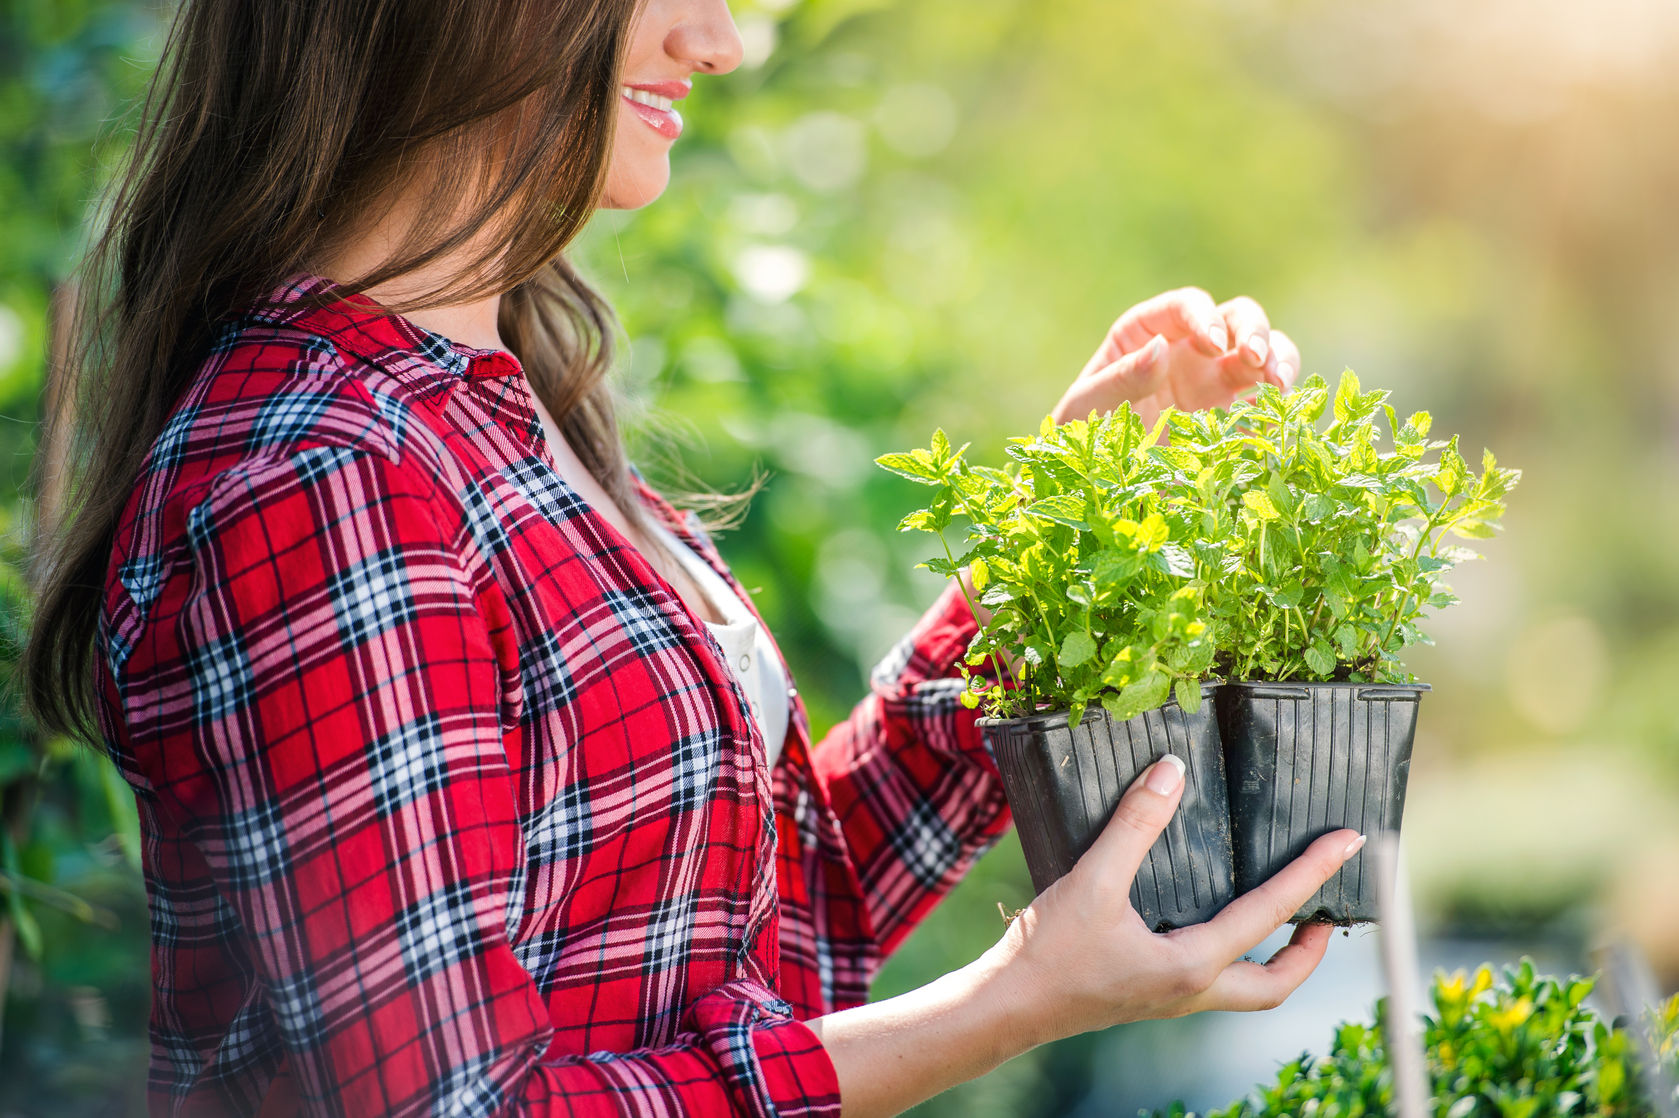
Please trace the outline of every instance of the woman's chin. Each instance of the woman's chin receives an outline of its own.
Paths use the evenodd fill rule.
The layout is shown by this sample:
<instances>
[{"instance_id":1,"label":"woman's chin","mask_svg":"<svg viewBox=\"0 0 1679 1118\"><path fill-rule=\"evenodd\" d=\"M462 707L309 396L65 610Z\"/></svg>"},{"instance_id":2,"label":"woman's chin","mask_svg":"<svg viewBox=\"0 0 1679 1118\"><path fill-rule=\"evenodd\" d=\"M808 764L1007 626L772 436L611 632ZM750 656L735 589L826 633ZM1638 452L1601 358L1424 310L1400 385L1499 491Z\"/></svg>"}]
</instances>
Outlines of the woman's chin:
<instances>
[{"instance_id":1,"label":"woman's chin","mask_svg":"<svg viewBox=\"0 0 1679 1118\"><path fill-rule=\"evenodd\" d=\"M664 192L669 182L670 174L668 162L661 159L657 168L648 168L646 172L632 177L611 175L601 195L600 208L630 210L641 208L655 200Z\"/></svg>"}]
</instances>

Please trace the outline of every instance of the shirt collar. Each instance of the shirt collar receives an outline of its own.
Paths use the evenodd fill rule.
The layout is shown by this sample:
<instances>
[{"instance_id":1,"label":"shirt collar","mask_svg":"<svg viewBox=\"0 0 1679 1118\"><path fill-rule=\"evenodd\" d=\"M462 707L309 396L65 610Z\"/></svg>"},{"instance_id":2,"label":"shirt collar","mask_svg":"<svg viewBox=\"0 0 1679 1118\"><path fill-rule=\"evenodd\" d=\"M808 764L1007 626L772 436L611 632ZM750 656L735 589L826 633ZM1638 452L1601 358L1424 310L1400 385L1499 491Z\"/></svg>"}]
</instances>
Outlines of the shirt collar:
<instances>
[{"instance_id":1,"label":"shirt collar","mask_svg":"<svg viewBox=\"0 0 1679 1118\"><path fill-rule=\"evenodd\" d=\"M329 338L334 344L397 375L414 373L416 360L429 369L442 371L456 381L506 378L523 372L519 359L506 350L472 347L428 330L363 293L341 294L342 286L331 279L299 271L251 306L248 313L261 320L298 326Z\"/></svg>"}]
</instances>

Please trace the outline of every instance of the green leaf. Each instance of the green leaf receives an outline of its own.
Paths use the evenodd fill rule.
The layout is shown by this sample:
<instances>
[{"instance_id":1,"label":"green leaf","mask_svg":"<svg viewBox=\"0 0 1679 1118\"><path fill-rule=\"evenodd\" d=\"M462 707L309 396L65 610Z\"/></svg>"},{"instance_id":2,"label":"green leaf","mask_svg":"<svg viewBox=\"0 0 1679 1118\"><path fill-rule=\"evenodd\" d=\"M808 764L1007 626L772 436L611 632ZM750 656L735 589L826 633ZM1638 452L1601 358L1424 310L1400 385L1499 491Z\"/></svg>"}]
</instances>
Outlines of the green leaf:
<instances>
[{"instance_id":1,"label":"green leaf","mask_svg":"<svg viewBox=\"0 0 1679 1118\"><path fill-rule=\"evenodd\" d=\"M1174 693L1178 706L1187 713L1195 713L1199 711L1202 700L1202 690L1199 680L1191 678L1179 678L1174 685Z\"/></svg>"},{"instance_id":2,"label":"green leaf","mask_svg":"<svg viewBox=\"0 0 1679 1118\"><path fill-rule=\"evenodd\" d=\"M1270 498L1275 509L1283 516L1292 516L1296 504L1296 500L1288 485L1280 475L1273 473L1267 482L1266 493Z\"/></svg>"},{"instance_id":3,"label":"green leaf","mask_svg":"<svg viewBox=\"0 0 1679 1118\"><path fill-rule=\"evenodd\" d=\"M1283 609L1292 609L1298 606L1304 597L1305 589L1302 583L1295 582L1269 595L1273 604Z\"/></svg>"},{"instance_id":4,"label":"green leaf","mask_svg":"<svg viewBox=\"0 0 1679 1118\"><path fill-rule=\"evenodd\" d=\"M1151 671L1122 690L1118 700L1128 709L1133 711L1132 718L1137 713L1157 708L1164 704L1171 691L1171 678L1163 672Z\"/></svg>"},{"instance_id":5,"label":"green leaf","mask_svg":"<svg viewBox=\"0 0 1679 1118\"><path fill-rule=\"evenodd\" d=\"M1354 627L1348 624L1342 624L1337 627L1334 632L1335 639L1339 646L1342 656L1349 659L1353 657L1357 649L1358 635Z\"/></svg>"},{"instance_id":6,"label":"green leaf","mask_svg":"<svg viewBox=\"0 0 1679 1118\"><path fill-rule=\"evenodd\" d=\"M1101 677L1103 683L1109 686L1122 688L1132 682L1136 677L1137 663L1131 648L1125 648L1111 658L1111 661Z\"/></svg>"},{"instance_id":7,"label":"green leaf","mask_svg":"<svg viewBox=\"0 0 1679 1118\"><path fill-rule=\"evenodd\" d=\"M1305 650L1304 656L1308 666L1316 675L1326 679L1333 675L1336 661L1333 653L1327 644L1320 640L1314 643Z\"/></svg>"},{"instance_id":8,"label":"green leaf","mask_svg":"<svg viewBox=\"0 0 1679 1118\"><path fill-rule=\"evenodd\" d=\"M1173 543L1168 543L1163 545L1155 556L1164 572L1178 578L1188 579L1195 577L1195 559L1183 546Z\"/></svg>"},{"instance_id":9,"label":"green leaf","mask_svg":"<svg viewBox=\"0 0 1679 1118\"><path fill-rule=\"evenodd\" d=\"M1058 656L1058 664L1064 668L1074 668L1086 663L1096 654L1096 644L1092 637L1082 630L1077 630L1067 635Z\"/></svg>"},{"instance_id":10,"label":"green leaf","mask_svg":"<svg viewBox=\"0 0 1679 1118\"><path fill-rule=\"evenodd\" d=\"M1136 705L1119 694L1107 691L1101 698L1101 705L1116 722L1124 722L1143 712L1146 708Z\"/></svg>"},{"instance_id":11,"label":"green leaf","mask_svg":"<svg viewBox=\"0 0 1679 1118\"><path fill-rule=\"evenodd\" d=\"M1334 404L1334 413L1336 421L1345 423L1355 415L1357 401L1360 394L1360 381L1352 369L1346 369L1343 373L1336 392Z\"/></svg>"},{"instance_id":12,"label":"green leaf","mask_svg":"<svg viewBox=\"0 0 1679 1118\"><path fill-rule=\"evenodd\" d=\"M1025 508L1030 515L1060 523L1082 530L1090 528L1086 518L1087 503L1085 497L1068 494L1056 494L1034 501Z\"/></svg>"},{"instance_id":13,"label":"green leaf","mask_svg":"<svg viewBox=\"0 0 1679 1118\"><path fill-rule=\"evenodd\" d=\"M1243 494L1243 504L1249 511L1262 520L1269 521L1278 519L1280 515L1270 496L1261 490L1249 490Z\"/></svg>"},{"instance_id":14,"label":"green leaf","mask_svg":"<svg viewBox=\"0 0 1679 1118\"><path fill-rule=\"evenodd\" d=\"M1149 449L1148 453L1156 460L1172 468L1198 477L1202 468L1202 461L1199 455L1185 448L1169 446L1162 447L1156 446Z\"/></svg>"},{"instance_id":15,"label":"green leaf","mask_svg":"<svg viewBox=\"0 0 1679 1118\"><path fill-rule=\"evenodd\" d=\"M1159 551L1169 538L1170 532L1165 520L1159 513L1151 513L1139 523L1134 539L1138 547L1153 552Z\"/></svg>"},{"instance_id":16,"label":"green leaf","mask_svg":"<svg viewBox=\"0 0 1679 1118\"><path fill-rule=\"evenodd\" d=\"M1113 589L1131 581L1144 565L1145 558L1136 552L1107 550L1099 553L1092 563L1091 578L1099 588Z\"/></svg>"},{"instance_id":17,"label":"green leaf","mask_svg":"<svg viewBox=\"0 0 1679 1118\"><path fill-rule=\"evenodd\" d=\"M875 459L876 463L886 469L909 479L925 484L939 484L942 478L931 457L926 450L918 450L906 453L899 452L884 454Z\"/></svg>"},{"instance_id":18,"label":"green leaf","mask_svg":"<svg viewBox=\"0 0 1679 1118\"><path fill-rule=\"evenodd\" d=\"M931 531L935 532L939 530L935 523L935 516L930 510L922 509L910 513L901 520L897 527L899 532L916 530Z\"/></svg>"}]
</instances>

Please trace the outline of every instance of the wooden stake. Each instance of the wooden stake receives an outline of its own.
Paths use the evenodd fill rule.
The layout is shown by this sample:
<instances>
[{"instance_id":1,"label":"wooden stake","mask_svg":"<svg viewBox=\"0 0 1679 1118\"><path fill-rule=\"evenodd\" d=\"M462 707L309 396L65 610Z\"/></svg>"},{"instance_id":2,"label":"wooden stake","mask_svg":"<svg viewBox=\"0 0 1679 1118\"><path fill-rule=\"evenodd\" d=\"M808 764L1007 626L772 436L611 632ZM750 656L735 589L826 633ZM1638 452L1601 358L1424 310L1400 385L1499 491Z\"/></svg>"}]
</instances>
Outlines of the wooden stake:
<instances>
[{"instance_id":1,"label":"wooden stake","mask_svg":"<svg viewBox=\"0 0 1679 1118\"><path fill-rule=\"evenodd\" d=\"M1374 860L1379 919L1378 929L1383 967L1388 988L1387 1012L1384 1024L1385 1042L1393 1075L1397 1118L1426 1118L1432 1106L1426 1076L1415 993L1420 982L1411 900L1399 867L1399 842L1397 832L1382 832L1374 835L1367 855Z\"/></svg>"}]
</instances>

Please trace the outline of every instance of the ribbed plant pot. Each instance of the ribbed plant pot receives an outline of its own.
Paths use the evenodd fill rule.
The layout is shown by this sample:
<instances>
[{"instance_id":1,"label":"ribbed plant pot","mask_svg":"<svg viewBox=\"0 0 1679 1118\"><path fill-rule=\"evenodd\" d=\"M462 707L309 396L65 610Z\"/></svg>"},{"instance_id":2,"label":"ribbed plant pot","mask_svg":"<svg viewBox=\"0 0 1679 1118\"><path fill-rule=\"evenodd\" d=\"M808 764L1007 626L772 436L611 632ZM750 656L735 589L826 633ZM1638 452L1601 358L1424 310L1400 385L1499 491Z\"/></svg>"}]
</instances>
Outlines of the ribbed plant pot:
<instances>
[{"instance_id":1,"label":"ribbed plant pot","mask_svg":"<svg viewBox=\"0 0 1679 1118\"><path fill-rule=\"evenodd\" d=\"M1211 696L1216 688L1209 685L1199 711L1189 715L1172 702L1123 722L1114 721L1098 704L1090 706L1076 728L1069 727L1066 711L1012 719L981 719L978 723L997 760L1035 890L1041 892L1071 869L1113 814L1121 795L1144 769L1169 752L1186 764L1186 786L1178 811L1146 857L1133 883L1130 899L1148 927L1159 930L1206 921L1232 899L1234 882L1224 755Z\"/></svg>"},{"instance_id":2,"label":"ribbed plant pot","mask_svg":"<svg viewBox=\"0 0 1679 1118\"><path fill-rule=\"evenodd\" d=\"M1228 772L1236 890L1243 893L1266 881L1321 835L1346 826L1370 836L1400 830L1420 698L1429 685L1234 682L1219 687L1215 699ZM1293 916L1295 921L1319 920L1345 925L1377 920L1375 869L1362 852L1349 861Z\"/></svg>"}]
</instances>

